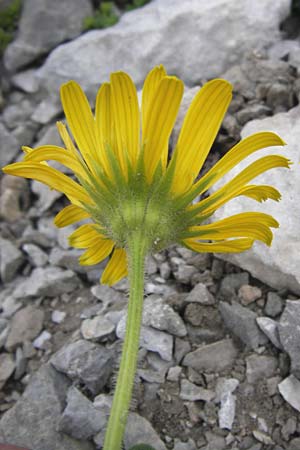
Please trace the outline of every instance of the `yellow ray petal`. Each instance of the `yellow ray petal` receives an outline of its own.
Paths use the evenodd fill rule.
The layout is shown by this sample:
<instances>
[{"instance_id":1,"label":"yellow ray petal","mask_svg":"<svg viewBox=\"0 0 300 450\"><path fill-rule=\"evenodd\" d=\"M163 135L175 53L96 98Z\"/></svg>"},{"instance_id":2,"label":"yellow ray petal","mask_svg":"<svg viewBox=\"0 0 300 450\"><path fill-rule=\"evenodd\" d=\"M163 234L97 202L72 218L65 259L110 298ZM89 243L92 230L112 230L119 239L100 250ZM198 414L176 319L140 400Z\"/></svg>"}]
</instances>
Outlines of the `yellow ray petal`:
<instances>
[{"instance_id":1,"label":"yellow ray petal","mask_svg":"<svg viewBox=\"0 0 300 450\"><path fill-rule=\"evenodd\" d=\"M143 130L143 143L145 155L144 158L145 162L146 174L148 181L151 181L158 163L161 159L165 162L169 138L175 122L178 112L183 93L184 86L181 80L175 77L167 76L162 78L157 87L155 96L153 96L149 109L149 113L146 117L146 121Z\"/></svg>"},{"instance_id":2,"label":"yellow ray petal","mask_svg":"<svg viewBox=\"0 0 300 450\"><path fill-rule=\"evenodd\" d=\"M239 195L241 195L246 196L255 200L259 202L266 201L267 199L271 199L275 201L279 201L281 199L281 195L279 191L273 187L272 186L264 185L249 185L244 187L242 191Z\"/></svg>"},{"instance_id":3,"label":"yellow ray petal","mask_svg":"<svg viewBox=\"0 0 300 450\"><path fill-rule=\"evenodd\" d=\"M97 143L95 131L95 121L88 101L81 87L74 81L69 81L61 87L60 91L62 104L69 127L81 153L90 169L93 170L91 161L97 161Z\"/></svg>"},{"instance_id":4,"label":"yellow ray petal","mask_svg":"<svg viewBox=\"0 0 300 450\"><path fill-rule=\"evenodd\" d=\"M128 272L127 265L126 250L119 248L115 248L113 253L102 275L101 280L101 284L107 284L110 286L116 283L126 276Z\"/></svg>"},{"instance_id":5,"label":"yellow ray petal","mask_svg":"<svg viewBox=\"0 0 300 450\"><path fill-rule=\"evenodd\" d=\"M247 250L252 247L254 240L246 238L242 238L240 239L236 239L214 243L204 243L198 242L192 239L186 239L182 241L184 245L190 249L200 253L204 252L223 253L238 253Z\"/></svg>"},{"instance_id":6,"label":"yellow ray petal","mask_svg":"<svg viewBox=\"0 0 300 450\"><path fill-rule=\"evenodd\" d=\"M260 240L269 246L271 245L273 234L269 227L273 227L277 228L279 225L277 221L271 216L267 214L258 212L247 212L234 215L230 217L205 225L191 227L188 229L186 234L197 239L223 240L231 238L248 238Z\"/></svg>"},{"instance_id":7,"label":"yellow ray petal","mask_svg":"<svg viewBox=\"0 0 300 450\"><path fill-rule=\"evenodd\" d=\"M244 139L237 144L229 151L194 185L192 189L197 189L197 186L203 184L206 188L197 194L199 195L210 188L214 183L220 179L240 162L248 156L259 150L273 146L281 146L286 144L277 134L270 132L259 132ZM207 184L206 180L210 180Z\"/></svg>"},{"instance_id":8,"label":"yellow ray petal","mask_svg":"<svg viewBox=\"0 0 300 450\"><path fill-rule=\"evenodd\" d=\"M135 85L129 76L123 72L112 73L111 76L112 106L118 154L122 169L124 174L126 174L126 153L133 166L135 166L140 148L140 116L137 95Z\"/></svg>"},{"instance_id":9,"label":"yellow ray petal","mask_svg":"<svg viewBox=\"0 0 300 450\"><path fill-rule=\"evenodd\" d=\"M86 178L86 173L82 166L78 161L78 159L73 156L71 152L61 147L50 145L45 145L34 149L30 152L25 155L24 160L26 162L41 162L51 160L59 162L73 171L77 175L81 176L82 178Z\"/></svg>"},{"instance_id":10,"label":"yellow ray petal","mask_svg":"<svg viewBox=\"0 0 300 450\"><path fill-rule=\"evenodd\" d=\"M68 239L71 246L78 248L85 248L89 247L92 243L99 239L103 240L104 236L97 231L96 226L95 224L86 224L82 225L78 228L70 235Z\"/></svg>"},{"instance_id":11,"label":"yellow ray petal","mask_svg":"<svg viewBox=\"0 0 300 450\"><path fill-rule=\"evenodd\" d=\"M59 134L67 150L69 150L73 155L77 160L79 157L79 155L71 138L66 127L62 122L58 121L57 120L56 124Z\"/></svg>"},{"instance_id":12,"label":"yellow ray petal","mask_svg":"<svg viewBox=\"0 0 300 450\"><path fill-rule=\"evenodd\" d=\"M147 115L152 113L150 107L153 100L156 95L157 88L162 78L166 76L166 71L162 64L153 68L148 74L146 78L143 86L142 95L142 127L144 127L147 120Z\"/></svg>"},{"instance_id":13,"label":"yellow ray petal","mask_svg":"<svg viewBox=\"0 0 300 450\"><path fill-rule=\"evenodd\" d=\"M185 183L186 178L181 176L187 172L191 172L194 180L200 171L218 132L220 126L232 97L232 88L229 82L221 79L215 79L205 84L195 97L191 104L185 117L176 148L176 157L177 155L176 165L177 169L174 178L172 188L174 192L181 193L185 192L189 188Z\"/></svg>"},{"instance_id":14,"label":"yellow ray petal","mask_svg":"<svg viewBox=\"0 0 300 450\"><path fill-rule=\"evenodd\" d=\"M109 165L107 160L106 149L108 144L113 150L115 144L113 141L113 121L111 99L111 87L109 83L103 83L99 90L97 94L95 110L96 128L96 135L99 151L99 158L103 168L109 174Z\"/></svg>"},{"instance_id":15,"label":"yellow ray petal","mask_svg":"<svg viewBox=\"0 0 300 450\"><path fill-rule=\"evenodd\" d=\"M97 241L80 256L79 261L81 265L92 265L97 264L107 257L109 256L112 251L114 246L114 242L108 239L102 239L98 241Z\"/></svg>"},{"instance_id":16,"label":"yellow ray petal","mask_svg":"<svg viewBox=\"0 0 300 450\"><path fill-rule=\"evenodd\" d=\"M75 205L71 204L62 209L55 217L54 222L57 227L61 228L72 224L82 220L90 217L90 214L82 208L79 207Z\"/></svg>"},{"instance_id":17,"label":"yellow ray petal","mask_svg":"<svg viewBox=\"0 0 300 450\"><path fill-rule=\"evenodd\" d=\"M213 212L228 201L238 195L242 195L241 192L248 182L264 172L276 167L283 167L288 168L291 162L285 157L278 155L269 155L271 156L266 156L252 163L239 174L211 195L198 203L192 206L192 209L201 208L201 213L206 215Z\"/></svg>"},{"instance_id":18,"label":"yellow ray petal","mask_svg":"<svg viewBox=\"0 0 300 450\"><path fill-rule=\"evenodd\" d=\"M56 190L61 192L70 197L84 203L91 204L92 202L85 190L76 182L56 169L47 166L42 163L20 162L22 163L14 163L2 168L3 172L11 175L34 179L43 183Z\"/></svg>"}]
</instances>

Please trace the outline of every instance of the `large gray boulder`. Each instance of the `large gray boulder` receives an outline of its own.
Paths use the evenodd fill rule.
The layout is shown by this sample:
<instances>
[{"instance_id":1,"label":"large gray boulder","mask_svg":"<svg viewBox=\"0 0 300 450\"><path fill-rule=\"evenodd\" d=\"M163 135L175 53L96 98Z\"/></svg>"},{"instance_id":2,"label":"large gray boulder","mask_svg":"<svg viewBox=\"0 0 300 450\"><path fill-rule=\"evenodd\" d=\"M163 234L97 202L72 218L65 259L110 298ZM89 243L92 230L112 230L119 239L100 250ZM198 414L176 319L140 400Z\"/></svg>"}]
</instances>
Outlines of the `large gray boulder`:
<instances>
[{"instance_id":1,"label":"large gray boulder","mask_svg":"<svg viewBox=\"0 0 300 450\"><path fill-rule=\"evenodd\" d=\"M94 446L90 442L84 441L79 441L57 431L61 413L65 405L67 391L70 385L70 381L63 375L59 373L49 365L45 365L36 373L20 399L13 408L4 414L0 422L0 433L1 439L8 443L21 446L25 446L33 450L93 450Z\"/></svg>"},{"instance_id":2,"label":"large gray boulder","mask_svg":"<svg viewBox=\"0 0 300 450\"><path fill-rule=\"evenodd\" d=\"M110 72L118 70L128 71L137 84L141 84L147 72L156 64L164 64L170 73L178 75L188 84L195 84L202 78L218 76L238 61L246 53L262 46L270 44L279 39L279 24L289 14L290 0L256 0L239 2L235 0L184 0L154 0L144 7L123 15L119 23L113 27L89 32L69 43L60 46L52 52L38 74L49 92L57 92L61 84L74 77L90 94L94 94L100 83L108 79Z\"/></svg>"},{"instance_id":3,"label":"large gray boulder","mask_svg":"<svg viewBox=\"0 0 300 450\"><path fill-rule=\"evenodd\" d=\"M226 259L248 271L255 277L277 289L288 288L298 294L300 293L300 273L299 269L300 261L300 210L298 206L300 195L299 169L300 113L300 107L298 106L285 113L280 113L270 117L249 122L242 131L242 136L245 137L258 131L273 131L280 135L287 145L279 148L273 147L260 152L261 157L270 154L282 154L294 162L289 170L282 168L270 170L255 179L254 184L269 184L277 188L282 193L282 200L278 203L270 200L261 204L245 197L240 197L231 201L221 209L215 213L215 219L219 219L242 212L251 211L261 211L273 215L280 224L280 228L274 231L274 239L270 249L260 242L255 243L252 249L244 253L222 255ZM230 179L238 173L246 166L258 158L257 153L240 164L222 179L222 184Z\"/></svg>"},{"instance_id":4,"label":"large gray boulder","mask_svg":"<svg viewBox=\"0 0 300 450\"><path fill-rule=\"evenodd\" d=\"M83 28L83 21L85 17L92 14L92 8L90 0L53 0L50 2L47 0L27 0L23 2L23 7L17 37L7 48L4 55L4 63L6 68L11 71L15 71L37 59L39 57L47 53L61 43L71 39L79 35Z\"/></svg>"}]
</instances>

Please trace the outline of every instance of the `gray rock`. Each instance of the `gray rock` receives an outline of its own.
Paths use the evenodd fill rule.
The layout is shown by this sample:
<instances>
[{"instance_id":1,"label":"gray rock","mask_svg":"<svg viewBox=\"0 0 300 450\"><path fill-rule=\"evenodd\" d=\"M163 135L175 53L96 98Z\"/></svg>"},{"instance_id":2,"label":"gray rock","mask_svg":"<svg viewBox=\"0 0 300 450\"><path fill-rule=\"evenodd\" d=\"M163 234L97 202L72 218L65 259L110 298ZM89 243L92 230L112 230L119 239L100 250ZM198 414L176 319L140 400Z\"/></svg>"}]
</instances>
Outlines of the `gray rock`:
<instances>
[{"instance_id":1,"label":"gray rock","mask_svg":"<svg viewBox=\"0 0 300 450\"><path fill-rule=\"evenodd\" d=\"M147 326L142 325L140 335L140 346L150 351L157 352L161 357L163 359L167 361L172 361L173 343L173 337L169 334L166 333ZM120 339L124 339L125 335L126 324L126 320L127 314L125 314L119 322L116 329L116 334Z\"/></svg>"},{"instance_id":2,"label":"gray rock","mask_svg":"<svg viewBox=\"0 0 300 450\"><path fill-rule=\"evenodd\" d=\"M62 2L55 0L52 3L51 8L47 8L46 1L34 0L27 0L23 6L21 18L19 24L19 30L16 38L6 49L4 56L4 64L9 71L14 71L30 63L48 52L59 44L80 34L83 28L83 19L92 13L91 3L87 0L79 0L75 1L71 0L66 0Z\"/></svg>"},{"instance_id":3,"label":"gray rock","mask_svg":"<svg viewBox=\"0 0 300 450\"><path fill-rule=\"evenodd\" d=\"M232 366L238 354L238 351L231 339L225 339L214 343L203 346L194 351L187 354L184 358L182 365L190 367L198 371L219 372L227 368Z\"/></svg>"},{"instance_id":4,"label":"gray rock","mask_svg":"<svg viewBox=\"0 0 300 450\"><path fill-rule=\"evenodd\" d=\"M2 167L6 165L14 160L18 153L20 148L19 144L17 140L7 129L0 121L0 147L1 151L0 156L0 166Z\"/></svg>"},{"instance_id":5,"label":"gray rock","mask_svg":"<svg viewBox=\"0 0 300 450\"><path fill-rule=\"evenodd\" d=\"M97 341L101 341L109 336L114 332L115 326L108 318L101 316L97 316L90 319L86 319L82 322L81 329L81 333L84 339Z\"/></svg>"},{"instance_id":6,"label":"gray rock","mask_svg":"<svg viewBox=\"0 0 300 450\"><path fill-rule=\"evenodd\" d=\"M249 283L249 274L245 272L241 272L243 273L235 273L224 276L224 277L221 282L220 289L219 293L226 298L231 299L231 298L236 296L237 293L241 286Z\"/></svg>"},{"instance_id":7,"label":"gray rock","mask_svg":"<svg viewBox=\"0 0 300 450\"><path fill-rule=\"evenodd\" d=\"M16 349L15 356L15 363L16 367L14 375L14 378L15 380L19 380L24 374L26 370L27 362L27 360L21 347L19 347Z\"/></svg>"},{"instance_id":8,"label":"gray rock","mask_svg":"<svg viewBox=\"0 0 300 450\"><path fill-rule=\"evenodd\" d=\"M259 327L262 331L269 339L273 344L276 347L281 350L282 350L282 346L279 337L279 333L278 329L279 327L279 323L267 317L257 317L256 321Z\"/></svg>"},{"instance_id":9,"label":"gray rock","mask_svg":"<svg viewBox=\"0 0 300 450\"><path fill-rule=\"evenodd\" d=\"M184 284L188 284L190 283L193 276L197 273L197 269L194 266L186 264L182 263L184 264L179 264L176 269L176 270L173 271L174 276L177 281Z\"/></svg>"},{"instance_id":10,"label":"gray rock","mask_svg":"<svg viewBox=\"0 0 300 450\"><path fill-rule=\"evenodd\" d=\"M168 262L164 262L160 264L159 269L161 277L166 280L170 277L171 273L171 269L169 264Z\"/></svg>"},{"instance_id":11,"label":"gray rock","mask_svg":"<svg viewBox=\"0 0 300 450\"><path fill-rule=\"evenodd\" d=\"M80 265L78 259L82 253L82 251L78 249L62 249L58 247L54 247L51 251L49 255L49 263L52 265L62 267L73 271L79 273L85 273L88 269L84 266Z\"/></svg>"},{"instance_id":12,"label":"gray rock","mask_svg":"<svg viewBox=\"0 0 300 450\"><path fill-rule=\"evenodd\" d=\"M48 257L47 253L42 250L37 246L35 244L31 244L27 243L29 244L24 244L22 248L28 255L29 259L31 263L34 267L42 267L46 265L48 261Z\"/></svg>"},{"instance_id":13,"label":"gray rock","mask_svg":"<svg viewBox=\"0 0 300 450\"><path fill-rule=\"evenodd\" d=\"M52 335L47 330L43 330L41 334L34 339L33 344L34 348L41 350L46 350L47 348L47 342L51 339Z\"/></svg>"},{"instance_id":14,"label":"gray rock","mask_svg":"<svg viewBox=\"0 0 300 450\"><path fill-rule=\"evenodd\" d=\"M204 284L203 283L199 283L194 286L194 287L185 298L185 301L190 303L191 302L199 303L203 305L211 305L215 304L215 299Z\"/></svg>"},{"instance_id":15,"label":"gray rock","mask_svg":"<svg viewBox=\"0 0 300 450\"><path fill-rule=\"evenodd\" d=\"M300 412L300 382L295 376L291 374L286 378L278 384L278 389L283 398L294 408L298 411Z\"/></svg>"},{"instance_id":16,"label":"gray rock","mask_svg":"<svg viewBox=\"0 0 300 450\"><path fill-rule=\"evenodd\" d=\"M9 129L13 129L17 127L20 123L25 121L29 119L34 109L34 105L26 98L21 97L16 104L9 104L5 109L3 113L3 119L5 126Z\"/></svg>"},{"instance_id":17,"label":"gray rock","mask_svg":"<svg viewBox=\"0 0 300 450\"><path fill-rule=\"evenodd\" d=\"M270 115L272 111L271 108L262 104L261 104L256 103L251 105L247 106L240 111L238 111L236 115L237 117L238 122L242 125L244 125L251 120L264 117Z\"/></svg>"},{"instance_id":18,"label":"gray rock","mask_svg":"<svg viewBox=\"0 0 300 450\"><path fill-rule=\"evenodd\" d=\"M255 243L252 249L243 254L222 255L222 258L235 264L250 272L252 276L264 282L275 289L287 288L293 292L300 294L300 277L299 266L300 262L299 241L300 216L294 206L293 198L297 198L300 193L300 187L298 173L294 164L290 170L282 169L271 170L259 176L255 183L275 186L283 196L280 203L268 201L267 205L257 203L253 204L253 200L242 197L238 197L213 215L216 220L243 212L252 210L266 212L276 218L281 226L274 231L274 238L271 248L266 249L265 245L259 242ZM249 122L242 131L242 138L254 133L267 130L277 133L288 145L284 148L270 148L263 151L260 155L282 154L292 161L298 161L300 132L300 107L298 106L285 113L280 113L268 118ZM251 155L246 161L241 163L222 179L222 184L226 183L252 162L258 159L258 155ZM293 196L289 195L293 190Z\"/></svg>"},{"instance_id":19,"label":"gray rock","mask_svg":"<svg viewBox=\"0 0 300 450\"><path fill-rule=\"evenodd\" d=\"M281 40L271 45L268 49L268 56L271 60L272 59L282 60L290 55L294 50L298 51L300 49L300 45L298 41L289 39L285 39L287 40Z\"/></svg>"},{"instance_id":20,"label":"gray rock","mask_svg":"<svg viewBox=\"0 0 300 450\"><path fill-rule=\"evenodd\" d=\"M147 71L156 64L165 64L170 73L176 73L188 84L195 84L202 78L210 78L218 76L234 63L239 61L248 52L276 41L279 37L279 24L290 12L290 0L279 0L275 3L271 0L237 4L235 0L226 1L214 0L208 3L203 0L197 2L186 0L183 7L182 0L156 0L143 7L123 16L118 24L112 27L87 33L70 43L60 46L52 52L40 72L42 83L52 92L57 92L61 84L76 75L76 80L84 86L89 93L94 93L100 83L109 78L109 74L116 69L115 61L118 61L118 70L128 70L136 83L141 84ZM227 38L229 28L231 30L230 43ZM93 61L93 71L90 70L90 61ZM207 40L207 36L214 36L214 40ZM201 64L197 56L201 54ZM168 47L162 44L168 41ZM195 37L191 43L190 36ZM105 60L106 64L101 63Z\"/></svg>"},{"instance_id":21,"label":"gray rock","mask_svg":"<svg viewBox=\"0 0 300 450\"><path fill-rule=\"evenodd\" d=\"M93 394L98 394L101 389L103 388L112 372L113 368L113 353L108 349L100 345L83 340L80 340L73 343L68 344L58 351L51 359L52 365L59 371L65 374L73 380L82 382Z\"/></svg>"},{"instance_id":22,"label":"gray rock","mask_svg":"<svg viewBox=\"0 0 300 450\"><path fill-rule=\"evenodd\" d=\"M271 356L263 355L252 354L246 358L246 373L247 381L252 384L257 382L262 379L268 378L274 376L275 373L278 366L277 359Z\"/></svg>"},{"instance_id":23,"label":"gray rock","mask_svg":"<svg viewBox=\"0 0 300 450\"><path fill-rule=\"evenodd\" d=\"M291 436L292 435L296 432L297 426L297 420L295 417L291 417L287 419L286 423L282 426L281 430L281 434L283 438L285 441L289 441Z\"/></svg>"},{"instance_id":24,"label":"gray rock","mask_svg":"<svg viewBox=\"0 0 300 450\"><path fill-rule=\"evenodd\" d=\"M281 313L283 309L283 302L280 296L274 292L268 292L267 297L267 301L265 307L265 312L268 316L273 317L275 317Z\"/></svg>"},{"instance_id":25,"label":"gray rock","mask_svg":"<svg viewBox=\"0 0 300 450\"><path fill-rule=\"evenodd\" d=\"M291 372L298 377L300 376L300 363L299 359L300 345L300 300L290 301L292 300L287 300L285 309L281 316L279 324L279 337L283 348L288 354L290 358L291 362Z\"/></svg>"},{"instance_id":26,"label":"gray rock","mask_svg":"<svg viewBox=\"0 0 300 450\"><path fill-rule=\"evenodd\" d=\"M102 285L98 284L92 287L91 288L91 292L99 301L100 299L106 308L110 305L117 304L122 304L126 300L126 296L125 295L106 285Z\"/></svg>"},{"instance_id":27,"label":"gray rock","mask_svg":"<svg viewBox=\"0 0 300 450\"><path fill-rule=\"evenodd\" d=\"M223 397L227 395L227 394L231 394L235 391L239 384L239 380L238 380L234 378L219 378L215 389L216 395L215 401L217 402L221 402Z\"/></svg>"},{"instance_id":28,"label":"gray rock","mask_svg":"<svg viewBox=\"0 0 300 450\"><path fill-rule=\"evenodd\" d=\"M197 448L195 442L190 437L187 442L183 442L179 440L181 439L175 438L174 441L174 450L197 450Z\"/></svg>"},{"instance_id":29,"label":"gray rock","mask_svg":"<svg viewBox=\"0 0 300 450\"><path fill-rule=\"evenodd\" d=\"M41 213L46 211L52 206L55 201L62 197L63 193L56 191L58 190L51 189L46 185L34 180L33 180L31 184L31 188L33 193L37 195L38 199L37 203L36 204L36 209Z\"/></svg>"},{"instance_id":30,"label":"gray rock","mask_svg":"<svg viewBox=\"0 0 300 450\"><path fill-rule=\"evenodd\" d=\"M168 381L178 381L182 372L182 367L180 366L173 366L175 367L170 367L168 371L167 378Z\"/></svg>"},{"instance_id":31,"label":"gray rock","mask_svg":"<svg viewBox=\"0 0 300 450\"><path fill-rule=\"evenodd\" d=\"M22 178L17 177L9 175L4 175L1 180L0 212L0 217L10 223L13 223L21 219L24 213L29 206L30 200L29 190L28 185L28 181ZM1 124L0 126L0 137L1 135Z\"/></svg>"},{"instance_id":32,"label":"gray rock","mask_svg":"<svg viewBox=\"0 0 300 450\"><path fill-rule=\"evenodd\" d=\"M49 123L58 116L62 112L62 108L61 105L54 102L49 101L49 99L44 99L35 109L31 117L31 120L39 124L44 125L48 124Z\"/></svg>"},{"instance_id":33,"label":"gray rock","mask_svg":"<svg viewBox=\"0 0 300 450\"><path fill-rule=\"evenodd\" d=\"M0 238L0 273L3 284L13 280L20 267L24 261L22 253L18 249L11 241L6 239Z\"/></svg>"},{"instance_id":34,"label":"gray rock","mask_svg":"<svg viewBox=\"0 0 300 450\"><path fill-rule=\"evenodd\" d=\"M16 312L12 319L8 336L5 345L8 350L12 350L23 343L26 340L32 340L39 334L42 329L44 318L44 311L35 307L31 305L29 305Z\"/></svg>"},{"instance_id":35,"label":"gray rock","mask_svg":"<svg viewBox=\"0 0 300 450\"><path fill-rule=\"evenodd\" d=\"M163 371L159 371L148 369L137 369L137 374L141 379L146 381L149 383L157 383L159 384L164 383L165 379L165 375Z\"/></svg>"},{"instance_id":36,"label":"gray rock","mask_svg":"<svg viewBox=\"0 0 300 450\"><path fill-rule=\"evenodd\" d=\"M264 345L267 341L265 335L261 332L256 323L257 315L252 311L242 306L235 302L232 302L232 305L225 302L220 302L219 306L219 310L222 317L224 321L226 327L235 335L240 338L241 341L249 347L253 349L257 348L260 345Z\"/></svg>"},{"instance_id":37,"label":"gray rock","mask_svg":"<svg viewBox=\"0 0 300 450\"><path fill-rule=\"evenodd\" d=\"M29 69L27 70L16 74L12 77L12 81L13 85L17 87L27 93L32 94L37 92L39 88L39 81L37 77L36 78L36 73L35 69Z\"/></svg>"},{"instance_id":38,"label":"gray rock","mask_svg":"<svg viewBox=\"0 0 300 450\"><path fill-rule=\"evenodd\" d=\"M42 133L39 134L37 144L36 142L36 147L42 146L45 145L49 145L50 142L52 146L53 145L61 146L64 144L63 143L60 137L56 124L55 123L50 125L43 128ZM66 169L63 165L61 165L57 162L54 161L50 164L54 167L58 167Z\"/></svg>"},{"instance_id":39,"label":"gray rock","mask_svg":"<svg viewBox=\"0 0 300 450\"><path fill-rule=\"evenodd\" d=\"M167 450L163 442L157 433L151 425L145 418L141 416L136 413L129 413L124 437L124 442L125 450L129 450L132 446L141 443L147 444L153 446L157 450Z\"/></svg>"},{"instance_id":40,"label":"gray rock","mask_svg":"<svg viewBox=\"0 0 300 450\"><path fill-rule=\"evenodd\" d=\"M201 400L207 402L209 402L213 400L215 396L215 394L213 391L206 389L191 382L185 379L181 380L180 393L179 395L182 400L195 401Z\"/></svg>"},{"instance_id":41,"label":"gray rock","mask_svg":"<svg viewBox=\"0 0 300 450\"><path fill-rule=\"evenodd\" d=\"M51 315L51 319L53 323L59 324L63 322L67 314L65 311L55 310L54 310Z\"/></svg>"},{"instance_id":42,"label":"gray rock","mask_svg":"<svg viewBox=\"0 0 300 450\"><path fill-rule=\"evenodd\" d=\"M12 355L7 353L1 353L0 356L0 368L1 366L0 375L0 388L1 390L3 386L13 373L16 367L14 359Z\"/></svg>"},{"instance_id":43,"label":"gray rock","mask_svg":"<svg viewBox=\"0 0 300 450\"><path fill-rule=\"evenodd\" d=\"M18 310L22 307L22 303L18 301L10 294L10 289L9 292L7 292L3 291L4 295L3 301L0 302L1 304L2 314L1 312L2 317L7 318L9 318L13 316L17 310Z\"/></svg>"},{"instance_id":44,"label":"gray rock","mask_svg":"<svg viewBox=\"0 0 300 450\"><path fill-rule=\"evenodd\" d=\"M143 317L142 321L143 325L147 326L151 326L156 329L167 332L176 336L182 337L187 335L186 327L184 323L180 316L174 311L172 307L165 303L163 297L155 298L155 296L150 296L145 299L143 309Z\"/></svg>"},{"instance_id":45,"label":"gray rock","mask_svg":"<svg viewBox=\"0 0 300 450\"><path fill-rule=\"evenodd\" d=\"M59 419L64 405L67 391L70 384L66 377L58 373L50 365L45 365L34 375L21 398L9 411L4 414L0 422L0 434L4 441L14 445L25 446L31 449L54 450L91 450L95 447L89 442L80 442L64 434L57 431Z\"/></svg>"},{"instance_id":46,"label":"gray rock","mask_svg":"<svg viewBox=\"0 0 300 450\"><path fill-rule=\"evenodd\" d=\"M246 306L254 302L262 297L262 291L258 287L250 285L242 285L239 290L238 292L238 296L241 301L242 304Z\"/></svg>"},{"instance_id":47,"label":"gray rock","mask_svg":"<svg viewBox=\"0 0 300 450\"><path fill-rule=\"evenodd\" d=\"M288 450L298 450L300 445L300 438L297 437L292 439L291 440L289 443ZM282 448L276 448L273 450L282 450Z\"/></svg>"},{"instance_id":48,"label":"gray rock","mask_svg":"<svg viewBox=\"0 0 300 450\"><path fill-rule=\"evenodd\" d=\"M178 338L175 338L174 358L177 364L181 363L182 358L191 350L191 345L189 341Z\"/></svg>"},{"instance_id":49,"label":"gray rock","mask_svg":"<svg viewBox=\"0 0 300 450\"><path fill-rule=\"evenodd\" d=\"M13 296L17 299L21 298L36 297L40 296L55 297L64 293L72 292L80 286L80 281L74 272L56 267L39 268L34 269L29 277L20 283L13 292Z\"/></svg>"},{"instance_id":50,"label":"gray rock","mask_svg":"<svg viewBox=\"0 0 300 450\"><path fill-rule=\"evenodd\" d=\"M80 392L76 387L73 386L69 388L67 395L67 405L63 412L59 422L59 430L77 439L83 440L90 439L100 431L106 424L108 418L107 413L96 408L91 401Z\"/></svg>"},{"instance_id":51,"label":"gray rock","mask_svg":"<svg viewBox=\"0 0 300 450\"><path fill-rule=\"evenodd\" d=\"M230 379L219 379L216 388L216 397L215 401L219 401L221 404L218 412L219 428L231 430L234 420L235 416L236 402L236 396L232 394L238 386L240 382L236 379L232 378Z\"/></svg>"},{"instance_id":52,"label":"gray rock","mask_svg":"<svg viewBox=\"0 0 300 450\"><path fill-rule=\"evenodd\" d=\"M258 430L254 430L253 433L254 438L265 445L273 445L274 443L274 442L270 436L264 432Z\"/></svg>"}]
</instances>

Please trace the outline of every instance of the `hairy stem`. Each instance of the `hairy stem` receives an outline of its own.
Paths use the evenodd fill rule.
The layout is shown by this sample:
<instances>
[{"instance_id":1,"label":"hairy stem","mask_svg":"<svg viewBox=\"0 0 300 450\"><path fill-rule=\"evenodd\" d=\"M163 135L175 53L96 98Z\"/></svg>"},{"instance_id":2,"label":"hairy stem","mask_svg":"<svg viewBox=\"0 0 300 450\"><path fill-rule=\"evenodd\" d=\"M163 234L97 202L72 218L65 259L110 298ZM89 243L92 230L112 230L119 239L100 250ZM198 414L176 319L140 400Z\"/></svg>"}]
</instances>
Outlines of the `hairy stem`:
<instances>
[{"instance_id":1,"label":"hairy stem","mask_svg":"<svg viewBox=\"0 0 300 450\"><path fill-rule=\"evenodd\" d=\"M105 438L103 450L120 450L126 425L131 398L136 368L139 345L139 340L142 317L144 290L144 273L145 259L147 251L147 244L145 239L140 232L132 235L128 243L128 249L127 254L128 260L130 292L128 309L126 327L126 331L121 360L113 402Z\"/></svg>"}]
</instances>

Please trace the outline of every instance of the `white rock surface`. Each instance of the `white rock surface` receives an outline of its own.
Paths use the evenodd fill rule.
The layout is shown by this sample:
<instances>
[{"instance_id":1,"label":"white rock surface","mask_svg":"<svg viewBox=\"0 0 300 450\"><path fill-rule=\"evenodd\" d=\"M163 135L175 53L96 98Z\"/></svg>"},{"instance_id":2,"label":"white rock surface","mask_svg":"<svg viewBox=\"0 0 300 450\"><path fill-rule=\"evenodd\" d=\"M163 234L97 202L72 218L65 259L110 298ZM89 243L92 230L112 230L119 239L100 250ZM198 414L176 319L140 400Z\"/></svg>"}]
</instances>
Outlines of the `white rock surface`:
<instances>
[{"instance_id":1,"label":"white rock surface","mask_svg":"<svg viewBox=\"0 0 300 450\"><path fill-rule=\"evenodd\" d=\"M127 70L139 85L147 72L156 64L165 64L169 72L178 75L188 84L195 84L199 79L217 76L239 60L245 53L275 42L279 37L279 24L289 13L291 0L256 0L241 2L234 0L184 0L154 0L146 6L124 15L118 24L107 29L91 31L68 43L60 46L52 52L39 73L43 84L51 92L58 92L59 85L73 77L84 86L86 90L93 94L100 83L108 79L110 72L118 70Z\"/></svg>"},{"instance_id":2,"label":"white rock surface","mask_svg":"<svg viewBox=\"0 0 300 450\"><path fill-rule=\"evenodd\" d=\"M279 382L278 388L280 393L287 402L294 408L298 411L300 412L300 382L294 375L290 375L290 376L286 378L280 383Z\"/></svg>"},{"instance_id":3,"label":"white rock surface","mask_svg":"<svg viewBox=\"0 0 300 450\"><path fill-rule=\"evenodd\" d=\"M290 170L280 168L271 170L261 175L255 179L254 184L269 184L277 188L282 193L282 200L278 203L270 200L265 203L259 204L253 200L242 197L232 200L215 214L215 219L219 219L245 211L261 211L273 215L280 224L280 228L274 231L274 238L271 248L267 248L264 244L257 242L251 250L241 254L221 255L225 259L248 271L255 277L277 289L288 288L296 293L300 294L300 274L299 270L300 258L300 211L297 206L300 194L299 169L300 111L300 107L298 106L285 113L276 114L275 116L249 122L242 131L242 136L245 137L258 131L273 131L280 135L288 145L284 147L273 147L260 152L261 157L270 154L281 154L292 160L293 164ZM258 158L257 154L247 158L247 161L240 164L222 179L222 184L228 181L245 167Z\"/></svg>"},{"instance_id":4,"label":"white rock surface","mask_svg":"<svg viewBox=\"0 0 300 450\"><path fill-rule=\"evenodd\" d=\"M51 8L47 7L47 0L25 0L23 7L17 37L6 49L4 59L4 64L8 70L14 71L26 65L47 52L59 44L80 34L83 28L83 19L92 13L91 3L87 0L51 0Z\"/></svg>"}]
</instances>

